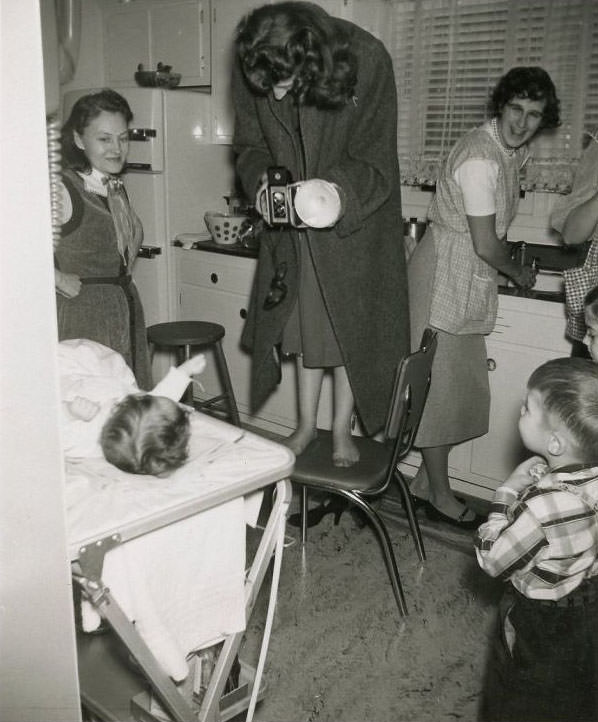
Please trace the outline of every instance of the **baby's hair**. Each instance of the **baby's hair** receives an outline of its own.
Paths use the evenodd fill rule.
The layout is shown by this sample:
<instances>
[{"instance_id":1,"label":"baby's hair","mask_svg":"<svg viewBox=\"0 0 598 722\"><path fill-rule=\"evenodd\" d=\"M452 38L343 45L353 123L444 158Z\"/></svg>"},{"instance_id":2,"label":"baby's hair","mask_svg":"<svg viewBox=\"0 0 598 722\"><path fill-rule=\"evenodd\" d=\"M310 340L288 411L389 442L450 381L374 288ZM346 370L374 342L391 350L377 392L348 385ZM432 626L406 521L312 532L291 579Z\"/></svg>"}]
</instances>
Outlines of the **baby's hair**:
<instances>
[{"instance_id":1,"label":"baby's hair","mask_svg":"<svg viewBox=\"0 0 598 722\"><path fill-rule=\"evenodd\" d=\"M544 408L550 414L557 416L572 436L576 444L580 462L598 462L598 364L589 359L577 357L569 357L550 360L539 367L533 372L528 381L528 390L537 390L542 396Z\"/></svg>"},{"instance_id":2,"label":"baby's hair","mask_svg":"<svg viewBox=\"0 0 598 722\"><path fill-rule=\"evenodd\" d=\"M593 319L598 320L598 286L595 286L588 292L584 298L584 308L586 313Z\"/></svg>"},{"instance_id":3,"label":"baby's hair","mask_svg":"<svg viewBox=\"0 0 598 722\"><path fill-rule=\"evenodd\" d=\"M127 395L115 408L102 429L100 441L105 458L111 463L123 471L139 474L166 475L182 465L187 460L190 429L188 414L180 405L165 397L142 394Z\"/></svg>"}]
</instances>

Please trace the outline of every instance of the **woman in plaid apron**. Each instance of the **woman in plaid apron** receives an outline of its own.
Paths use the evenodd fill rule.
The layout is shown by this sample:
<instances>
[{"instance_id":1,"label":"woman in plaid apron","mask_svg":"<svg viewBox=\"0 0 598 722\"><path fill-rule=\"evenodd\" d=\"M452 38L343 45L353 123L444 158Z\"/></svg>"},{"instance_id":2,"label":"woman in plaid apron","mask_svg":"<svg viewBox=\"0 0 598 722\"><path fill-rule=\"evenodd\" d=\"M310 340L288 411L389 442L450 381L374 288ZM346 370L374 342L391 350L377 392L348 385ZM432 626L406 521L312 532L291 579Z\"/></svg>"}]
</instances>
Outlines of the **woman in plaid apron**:
<instances>
[{"instance_id":1,"label":"woman in plaid apron","mask_svg":"<svg viewBox=\"0 0 598 722\"><path fill-rule=\"evenodd\" d=\"M438 343L429 395L416 440L424 459L411 486L411 492L420 500L428 517L464 529L473 529L481 523L474 513L452 494L448 476L448 456L452 447L466 440L486 434L489 426L490 399L485 338L494 328L498 303L497 276L499 271L513 280L519 287L528 288L535 283L535 271L512 260L504 239L517 210L520 189L519 172L527 157L527 144L538 131L559 125L559 104L553 83L545 70L537 67L515 67L499 81L493 92L491 103L492 118L460 139L451 150L439 173L435 196L428 211L429 227L410 259L408 270L412 341L428 326L437 330Z\"/></svg>"}]
</instances>

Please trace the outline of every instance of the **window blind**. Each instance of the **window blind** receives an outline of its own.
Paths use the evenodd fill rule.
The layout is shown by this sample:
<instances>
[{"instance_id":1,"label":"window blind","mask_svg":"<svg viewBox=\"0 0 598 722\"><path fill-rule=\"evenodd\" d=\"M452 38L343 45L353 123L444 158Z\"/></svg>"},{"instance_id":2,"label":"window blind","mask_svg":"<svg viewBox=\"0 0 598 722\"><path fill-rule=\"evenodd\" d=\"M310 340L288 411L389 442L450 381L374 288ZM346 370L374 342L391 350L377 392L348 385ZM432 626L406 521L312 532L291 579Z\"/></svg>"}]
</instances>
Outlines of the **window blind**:
<instances>
[{"instance_id":1,"label":"window blind","mask_svg":"<svg viewBox=\"0 0 598 722\"><path fill-rule=\"evenodd\" d=\"M498 80L509 68L519 65L540 65L552 76L561 104L562 127L539 135L530 148L535 160L550 167L567 166L581 153L583 132L598 125L598 4L593 0L392 0L390 52L394 62L398 95L398 147L404 182L434 183L438 165L458 139L466 132L486 120L489 95ZM567 184L560 175L551 185Z\"/></svg>"}]
</instances>

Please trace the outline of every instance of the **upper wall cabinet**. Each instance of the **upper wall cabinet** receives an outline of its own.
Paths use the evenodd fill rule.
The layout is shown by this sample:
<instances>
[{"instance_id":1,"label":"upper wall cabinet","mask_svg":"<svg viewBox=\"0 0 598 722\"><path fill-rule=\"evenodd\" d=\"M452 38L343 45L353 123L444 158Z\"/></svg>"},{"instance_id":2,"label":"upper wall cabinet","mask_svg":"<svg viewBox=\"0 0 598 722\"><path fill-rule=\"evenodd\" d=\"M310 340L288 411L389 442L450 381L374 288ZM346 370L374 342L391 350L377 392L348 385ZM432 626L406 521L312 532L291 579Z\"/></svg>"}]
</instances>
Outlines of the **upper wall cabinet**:
<instances>
[{"instance_id":1,"label":"upper wall cabinet","mask_svg":"<svg viewBox=\"0 0 598 722\"><path fill-rule=\"evenodd\" d=\"M115 87L135 85L134 75L140 63L148 70L155 70L159 62L172 66L172 71L182 75L180 87L210 85L210 43L209 0L138 0L126 4L112 0L107 0L103 4L104 28L104 56L106 84Z\"/></svg>"},{"instance_id":2,"label":"upper wall cabinet","mask_svg":"<svg viewBox=\"0 0 598 722\"><path fill-rule=\"evenodd\" d=\"M213 140L218 143L228 143L232 141L234 118L231 93L231 83L234 54L234 40L235 30L242 17L250 11L267 3L263 0L212 0L212 20L211 37L213 116Z\"/></svg>"}]
</instances>

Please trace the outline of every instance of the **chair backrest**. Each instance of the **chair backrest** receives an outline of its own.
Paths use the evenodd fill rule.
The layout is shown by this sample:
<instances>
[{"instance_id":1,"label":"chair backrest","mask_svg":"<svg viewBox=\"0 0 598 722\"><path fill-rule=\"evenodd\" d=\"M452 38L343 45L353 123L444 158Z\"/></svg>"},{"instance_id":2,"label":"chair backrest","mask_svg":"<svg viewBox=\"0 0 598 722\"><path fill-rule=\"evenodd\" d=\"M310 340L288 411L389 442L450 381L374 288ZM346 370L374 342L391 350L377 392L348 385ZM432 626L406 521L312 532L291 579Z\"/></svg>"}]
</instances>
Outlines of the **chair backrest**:
<instances>
[{"instance_id":1,"label":"chair backrest","mask_svg":"<svg viewBox=\"0 0 598 722\"><path fill-rule=\"evenodd\" d=\"M423 333L419 349L404 358L398 365L395 378L395 382L384 434L386 439L396 439L394 458L394 463L405 456L412 448L422 415L427 397L431 379L432 367L437 345L436 332L428 328Z\"/></svg>"}]
</instances>

